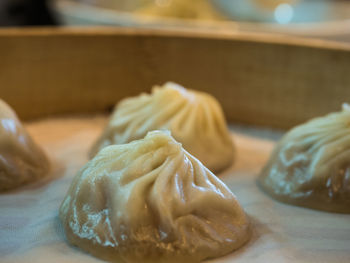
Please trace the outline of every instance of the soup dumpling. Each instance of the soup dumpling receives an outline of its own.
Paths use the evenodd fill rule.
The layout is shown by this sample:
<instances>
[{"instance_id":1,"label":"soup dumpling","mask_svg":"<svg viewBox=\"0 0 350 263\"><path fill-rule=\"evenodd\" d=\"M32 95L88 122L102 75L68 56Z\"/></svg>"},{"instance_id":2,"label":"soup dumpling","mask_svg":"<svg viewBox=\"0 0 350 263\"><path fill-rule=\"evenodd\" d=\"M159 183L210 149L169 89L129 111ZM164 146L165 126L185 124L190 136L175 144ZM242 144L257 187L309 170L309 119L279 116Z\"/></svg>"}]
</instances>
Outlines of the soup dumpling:
<instances>
[{"instance_id":1,"label":"soup dumpling","mask_svg":"<svg viewBox=\"0 0 350 263\"><path fill-rule=\"evenodd\" d=\"M293 129L284 136L273 151L269 161L263 170L259 179L259 183L265 191L273 197L283 202L290 203L295 205L333 212L344 213L350 213L350 108L345 104L342 111L330 114L324 117L314 119Z\"/></svg>"},{"instance_id":2,"label":"soup dumpling","mask_svg":"<svg viewBox=\"0 0 350 263\"><path fill-rule=\"evenodd\" d=\"M99 150L108 145L115 144L122 144L143 138L150 131L163 129L170 130L172 135L177 141L181 142L184 148L197 158L208 168L214 172L219 172L228 167L232 164L234 157L234 148L230 133L227 128L225 119L221 107L214 97L208 94L201 92L188 90L174 83L168 82L163 87L154 87L151 94L142 94L136 97L126 99L120 102L112 115L108 124L103 133L91 149L90 156L93 157Z\"/></svg>"},{"instance_id":3,"label":"soup dumpling","mask_svg":"<svg viewBox=\"0 0 350 263\"><path fill-rule=\"evenodd\" d=\"M36 181L46 175L49 169L49 162L41 148L32 140L20 122L15 113L5 102L0 99L0 191L3 191L11 189Z\"/></svg>"},{"instance_id":4,"label":"soup dumpling","mask_svg":"<svg viewBox=\"0 0 350 263\"><path fill-rule=\"evenodd\" d=\"M199 262L204 259L222 256L242 246L249 238L249 223L247 217L235 197L223 183L194 157L184 150L168 133L160 131L152 131L143 139L126 144L108 146L103 149L78 172L60 208L60 216L68 241L100 258L120 262Z\"/></svg>"}]
</instances>

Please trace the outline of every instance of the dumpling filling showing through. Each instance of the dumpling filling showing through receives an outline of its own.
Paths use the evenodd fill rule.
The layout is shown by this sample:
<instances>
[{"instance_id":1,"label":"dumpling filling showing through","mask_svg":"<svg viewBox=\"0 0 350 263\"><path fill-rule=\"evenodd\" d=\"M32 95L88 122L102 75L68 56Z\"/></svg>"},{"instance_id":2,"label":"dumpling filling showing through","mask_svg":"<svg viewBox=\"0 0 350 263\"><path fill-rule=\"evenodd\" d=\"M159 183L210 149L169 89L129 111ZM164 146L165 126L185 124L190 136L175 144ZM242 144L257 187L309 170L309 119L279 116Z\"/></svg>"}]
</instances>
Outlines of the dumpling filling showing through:
<instances>
[{"instance_id":1,"label":"dumpling filling showing through","mask_svg":"<svg viewBox=\"0 0 350 263\"><path fill-rule=\"evenodd\" d=\"M15 113L10 106L0 99L0 191L7 191L38 180L45 176L49 171L49 162L44 153L41 149L31 138L20 122Z\"/></svg>"}]
</instances>

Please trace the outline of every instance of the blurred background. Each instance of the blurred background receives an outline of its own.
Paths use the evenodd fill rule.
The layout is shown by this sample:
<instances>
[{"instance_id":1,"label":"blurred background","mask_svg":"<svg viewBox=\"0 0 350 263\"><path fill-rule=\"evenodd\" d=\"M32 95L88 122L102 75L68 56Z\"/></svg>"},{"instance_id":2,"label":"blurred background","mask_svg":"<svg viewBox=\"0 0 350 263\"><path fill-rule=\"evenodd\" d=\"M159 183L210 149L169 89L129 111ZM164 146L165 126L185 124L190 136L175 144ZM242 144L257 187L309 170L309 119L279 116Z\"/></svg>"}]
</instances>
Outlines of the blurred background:
<instances>
[{"instance_id":1,"label":"blurred background","mask_svg":"<svg viewBox=\"0 0 350 263\"><path fill-rule=\"evenodd\" d=\"M199 30L215 29L224 32L240 31L247 32L265 32L333 40L336 41L350 43L350 0L345 0L0 0L0 26L93 26L100 25L132 27L156 27L195 28Z\"/></svg>"}]
</instances>

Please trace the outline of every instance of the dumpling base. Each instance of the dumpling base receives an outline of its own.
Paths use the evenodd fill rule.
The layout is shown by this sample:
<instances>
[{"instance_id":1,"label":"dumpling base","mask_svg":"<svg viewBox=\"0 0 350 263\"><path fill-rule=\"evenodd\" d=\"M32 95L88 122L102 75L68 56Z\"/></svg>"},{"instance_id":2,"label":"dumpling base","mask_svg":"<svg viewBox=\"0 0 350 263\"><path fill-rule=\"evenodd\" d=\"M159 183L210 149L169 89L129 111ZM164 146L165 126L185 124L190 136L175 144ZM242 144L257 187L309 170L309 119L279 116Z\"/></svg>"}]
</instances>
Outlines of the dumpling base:
<instances>
[{"instance_id":1,"label":"dumpling base","mask_svg":"<svg viewBox=\"0 0 350 263\"><path fill-rule=\"evenodd\" d=\"M296 206L303 207L315 210L319 210L328 212L346 214L350 214L350 199L346 200L347 199L333 199L330 201L327 191L321 191L315 190L311 193L300 195L297 197L291 197L290 195L277 193L276 189L268 183L266 179L266 175L262 175L257 181L257 183L261 190L274 199L280 202Z\"/></svg>"},{"instance_id":2,"label":"dumpling base","mask_svg":"<svg viewBox=\"0 0 350 263\"><path fill-rule=\"evenodd\" d=\"M147 244L146 243L142 244L137 243L131 244L125 244L125 246L116 248L108 246L102 246L99 244L92 245L90 240L81 239L74 235L70 234L66 231L66 236L71 245L83 250L96 257L110 262L127 263L180 263L178 262L187 263L198 263L204 260L221 257L233 252L246 244L250 240L251 230L248 226L245 234L234 247L230 246L230 247L221 248L220 252L211 250L204 250L200 257L198 256L198 252L194 253L189 252L187 253L180 249L169 253L169 251L162 248L155 248L155 245L151 243ZM124 254L120 252L124 250Z\"/></svg>"}]
</instances>

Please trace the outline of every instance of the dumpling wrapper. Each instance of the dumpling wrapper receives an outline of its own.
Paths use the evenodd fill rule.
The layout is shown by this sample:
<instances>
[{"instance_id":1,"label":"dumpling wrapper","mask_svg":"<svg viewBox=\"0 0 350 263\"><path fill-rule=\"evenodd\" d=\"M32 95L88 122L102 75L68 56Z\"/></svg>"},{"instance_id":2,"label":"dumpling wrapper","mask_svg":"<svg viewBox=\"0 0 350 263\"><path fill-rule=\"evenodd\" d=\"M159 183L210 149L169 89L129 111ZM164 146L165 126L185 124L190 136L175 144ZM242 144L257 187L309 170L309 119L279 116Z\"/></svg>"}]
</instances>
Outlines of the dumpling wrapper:
<instances>
[{"instance_id":1,"label":"dumpling wrapper","mask_svg":"<svg viewBox=\"0 0 350 263\"><path fill-rule=\"evenodd\" d=\"M350 213L350 107L344 104L343 111L330 114L324 117L314 119L293 129L284 136L273 151L269 161L262 171L259 179L259 183L266 192L273 197L283 202L305 207L332 212L343 213Z\"/></svg>"},{"instance_id":2,"label":"dumpling wrapper","mask_svg":"<svg viewBox=\"0 0 350 263\"><path fill-rule=\"evenodd\" d=\"M204 259L222 256L242 246L249 238L250 231L247 216L230 190L213 174L194 157L187 152L167 133L160 131L152 131L145 138L127 144L110 146L103 149L77 173L60 208L59 215L69 242L98 257L117 262L199 262Z\"/></svg>"},{"instance_id":3,"label":"dumpling wrapper","mask_svg":"<svg viewBox=\"0 0 350 263\"><path fill-rule=\"evenodd\" d=\"M126 99L120 102L112 115L108 124L100 138L99 138L90 151L90 157L92 157L101 149L106 146L113 144L122 144L130 142L134 140L141 139L150 131L155 130L170 130L173 137L180 142L187 151L197 158L209 169L214 172L219 172L230 166L234 159L234 146L220 105L215 98L206 93L188 90L174 83L169 82L161 87L154 87L151 94L142 94L139 96Z\"/></svg>"},{"instance_id":4,"label":"dumpling wrapper","mask_svg":"<svg viewBox=\"0 0 350 263\"><path fill-rule=\"evenodd\" d=\"M49 170L49 163L44 153L40 148L31 138L21 124L14 111L5 102L0 99L0 191L9 190L36 181L46 175Z\"/></svg>"}]
</instances>

